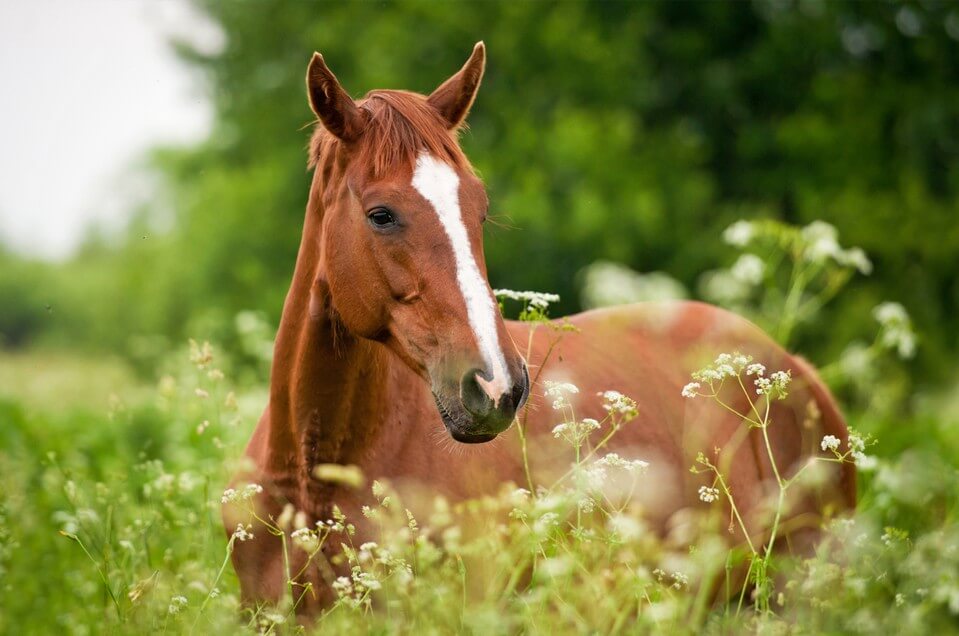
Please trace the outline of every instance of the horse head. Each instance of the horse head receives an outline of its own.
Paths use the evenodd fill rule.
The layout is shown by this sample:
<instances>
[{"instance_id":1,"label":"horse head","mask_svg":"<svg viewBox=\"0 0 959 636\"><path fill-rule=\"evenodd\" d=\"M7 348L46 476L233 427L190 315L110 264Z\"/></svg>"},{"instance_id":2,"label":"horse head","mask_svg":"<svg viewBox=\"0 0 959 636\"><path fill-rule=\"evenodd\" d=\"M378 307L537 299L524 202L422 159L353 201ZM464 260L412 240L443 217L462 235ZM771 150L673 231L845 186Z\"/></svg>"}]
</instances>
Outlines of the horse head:
<instances>
[{"instance_id":1,"label":"horse head","mask_svg":"<svg viewBox=\"0 0 959 636\"><path fill-rule=\"evenodd\" d=\"M460 148L456 137L474 100L485 67L485 47L479 42L464 67L427 96L404 91L376 90L356 102L347 94L320 54L314 54L306 76L309 101L322 126L314 137L311 154L317 170L314 185L322 204L318 272L313 288L323 294L337 323L353 336L381 342L430 385L438 411L450 435L459 442L473 443L489 441L508 428L529 394L529 377L525 363L508 334L488 282L483 249L483 227L489 205L485 189Z\"/></svg>"}]
</instances>

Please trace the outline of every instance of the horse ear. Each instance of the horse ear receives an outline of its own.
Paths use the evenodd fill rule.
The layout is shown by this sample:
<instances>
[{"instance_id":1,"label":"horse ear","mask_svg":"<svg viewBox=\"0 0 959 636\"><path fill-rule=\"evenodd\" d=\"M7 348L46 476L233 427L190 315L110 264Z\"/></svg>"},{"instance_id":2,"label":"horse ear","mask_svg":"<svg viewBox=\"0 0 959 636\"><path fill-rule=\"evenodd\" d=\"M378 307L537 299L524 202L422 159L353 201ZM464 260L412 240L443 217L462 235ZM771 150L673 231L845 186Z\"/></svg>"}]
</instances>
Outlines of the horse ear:
<instances>
[{"instance_id":1,"label":"horse ear","mask_svg":"<svg viewBox=\"0 0 959 636\"><path fill-rule=\"evenodd\" d=\"M461 69L442 84L429 96L428 101L443 117L448 124L448 128L452 129L456 128L464 121L475 98L485 69L485 44L481 41L476 44L470 57Z\"/></svg>"},{"instance_id":2,"label":"horse ear","mask_svg":"<svg viewBox=\"0 0 959 636\"><path fill-rule=\"evenodd\" d=\"M306 82L310 104L312 109L327 130L337 137L345 141L355 140L363 130L364 119L356 105L327 66L322 55L315 51L308 67Z\"/></svg>"}]
</instances>

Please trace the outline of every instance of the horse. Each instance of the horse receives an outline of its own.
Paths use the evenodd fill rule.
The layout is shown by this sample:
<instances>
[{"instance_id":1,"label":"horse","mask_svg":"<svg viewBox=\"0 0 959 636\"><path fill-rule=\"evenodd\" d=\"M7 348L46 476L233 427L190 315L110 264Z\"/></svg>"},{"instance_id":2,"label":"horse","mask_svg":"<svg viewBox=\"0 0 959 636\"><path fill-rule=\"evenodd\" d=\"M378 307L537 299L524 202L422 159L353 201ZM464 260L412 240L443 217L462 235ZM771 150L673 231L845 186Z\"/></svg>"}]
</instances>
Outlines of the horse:
<instances>
[{"instance_id":1,"label":"horse","mask_svg":"<svg viewBox=\"0 0 959 636\"><path fill-rule=\"evenodd\" d=\"M643 303L590 311L565 318L562 337L542 325L504 320L487 279L482 230L490 207L486 192L457 141L485 71L486 50L480 41L463 67L427 96L401 90L374 90L354 102L317 52L312 55L306 78L308 100L318 123L310 140L308 165L314 170L295 268L276 337L268 403L246 449L247 467L237 474L232 485L256 482L251 501L261 519L277 520L290 505L305 525L329 519L335 507L355 517L369 495L316 473L317 466L357 466L368 478L421 486L459 500L488 493L504 482L527 483L514 421L520 413L531 445L548 437L557 419L544 389L548 380L571 382L579 387L578 417L601 419L604 414L597 392L612 390L635 399L639 415L610 442L610 450L625 449L650 462L649 486L637 494L654 527L665 533L683 512L707 506L697 494L708 479L689 470L697 454L723 448L728 483L750 532L763 533L764 516L755 513L768 495L773 470L794 471L816 453L825 434L847 443L847 429L834 399L808 363L786 351L746 319L714 306L690 301ZM793 381L788 398L770 404L769 454L755 428L744 437L742 417L681 394L692 372L718 352L742 351L771 368L790 371ZM282 538L253 527L254 541L235 542L232 558L245 603L281 603L288 594ZM818 490L789 514L812 529L827 511L853 508L856 500L855 467L841 464ZM296 607L307 616L334 600L328 576L307 567L300 580L313 583L313 592ZM222 512L228 536L238 521L236 506L227 502ZM550 469L533 459L533 474Z\"/></svg>"}]
</instances>

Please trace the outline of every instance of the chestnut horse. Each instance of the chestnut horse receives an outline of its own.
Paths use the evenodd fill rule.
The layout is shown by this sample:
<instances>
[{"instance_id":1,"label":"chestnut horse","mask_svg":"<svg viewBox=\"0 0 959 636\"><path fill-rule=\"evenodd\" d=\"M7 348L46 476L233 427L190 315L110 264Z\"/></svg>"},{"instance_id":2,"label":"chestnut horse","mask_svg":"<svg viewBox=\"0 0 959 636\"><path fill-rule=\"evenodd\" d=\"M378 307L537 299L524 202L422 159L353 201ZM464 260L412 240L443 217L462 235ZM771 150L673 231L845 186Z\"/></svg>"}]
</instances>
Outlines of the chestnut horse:
<instances>
[{"instance_id":1,"label":"chestnut horse","mask_svg":"<svg viewBox=\"0 0 959 636\"><path fill-rule=\"evenodd\" d=\"M310 145L310 165L315 167L296 266L276 340L268 405L246 450L252 467L238 475L233 483L258 482L264 488L254 501L261 516L277 518L288 503L311 523L330 518L334 504L354 517L368 496L342 484L317 478L312 469L321 464L357 465L369 479L386 479L395 484L422 484L449 497L464 498L489 492L503 482L526 483L517 432L507 430L521 411L533 447L558 423L541 387L547 377L579 385L578 416L603 419L598 391L616 390L636 400L640 415L614 438L610 449L649 461L648 488L637 495L653 526L666 532L682 510L706 508L696 491L711 480L689 472L697 452L723 448L730 486L753 532L762 533L762 517L751 514L770 491L771 464L754 428L745 443L727 444L745 428L742 420L704 399L688 400L680 395L692 372L721 352L743 351L772 369L790 370L794 378L789 398L772 404L771 446L780 470L794 469L815 453L824 434L847 440L846 426L827 390L807 364L789 354L748 321L718 308L695 302L647 303L587 312L566 319L576 327L556 341L555 330L502 319L487 279L482 240L488 202L484 187L458 145L457 136L477 93L485 66L485 46L478 42L465 66L427 97L404 91L374 90L357 102L350 98L319 54L314 54L307 73L308 100L320 123ZM279 602L287 592L280 538L254 529L255 540L236 543L233 560L246 602ZM827 508L842 509L855 505L855 470L846 464L789 514L815 528ZM330 601L331 593L318 570L308 568L302 577L317 590L297 608L309 614ZM236 511L225 505L226 530L236 527ZM533 473L547 469L534 448Z\"/></svg>"}]
</instances>

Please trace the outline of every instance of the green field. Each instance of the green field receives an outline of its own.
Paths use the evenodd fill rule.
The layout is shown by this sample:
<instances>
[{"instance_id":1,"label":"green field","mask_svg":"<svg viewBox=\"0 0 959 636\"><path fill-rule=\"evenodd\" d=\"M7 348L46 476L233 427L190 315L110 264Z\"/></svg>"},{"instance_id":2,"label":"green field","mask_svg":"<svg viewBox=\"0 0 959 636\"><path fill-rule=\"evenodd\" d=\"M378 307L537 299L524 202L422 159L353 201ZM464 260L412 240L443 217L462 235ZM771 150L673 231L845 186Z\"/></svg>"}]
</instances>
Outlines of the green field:
<instances>
[{"instance_id":1,"label":"green field","mask_svg":"<svg viewBox=\"0 0 959 636\"><path fill-rule=\"evenodd\" d=\"M644 488L644 466L625 457L576 464L572 482L548 484L534 494L513 484L483 500L454 504L436 499L430 518L413 519L385 482L371 485L380 505L367 513L381 528L377 544L352 545L348 518L289 540L288 549L314 551L325 540L343 543L354 574L335 583L339 599L310 629L374 633L606 633L770 631L778 633L952 633L959 613L959 526L956 521L959 454L955 394L917 394L912 419L889 417L879 399L851 391L850 423L869 443L861 465L860 506L855 516L830 523L815 558L798 560L727 545L719 534L706 530L679 544L649 532L638 512L607 497L582 501L595 471L609 483ZM298 632L292 601L277 607L240 608L237 581L226 559L234 541L248 539L241 529L228 538L219 519L220 498L266 398L263 382L249 380L237 386L219 370L230 367L229 356L214 349L209 361L193 343L170 354L155 385L145 384L119 361L39 352L0 357L0 468L5 476L0 501L0 572L2 576L0 631L7 633L191 633L207 630L280 633ZM629 423L628 413L602 421L597 432L577 428L575 412L559 409L556 423L571 422L554 442L580 444L598 458L604 436ZM886 354L898 341L881 337L894 327L881 327L870 369L897 364ZM841 366L830 376L839 387L855 381ZM298 529L293 518L268 520L277 531ZM723 510L735 503L735 493L714 492ZM735 576L749 566L752 580L744 587ZM711 592L718 586L730 601L714 603ZM291 599L310 591L291 587Z\"/></svg>"},{"instance_id":2,"label":"green field","mask_svg":"<svg viewBox=\"0 0 959 636\"><path fill-rule=\"evenodd\" d=\"M308 2L188 0L196 14L184 19L215 34L212 43L171 36L170 46L213 114L209 136L188 146L161 139L129 168L151 186L129 200L120 223L91 227L73 254L53 263L0 242L0 634L289 633L444 633L503 634L630 633L959 634L959 143L959 6L940 0L869 2L851 0L451 2L417 0ZM570 410L556 409L556 443L585 449L565 479L551 484L511 484L479 501L426 500L429 513L413 519L389 484L363 482L380 504L366 513L381 531L375 545L353 545L347 518L303 530L294 512L266 522L312 560L324 542L346 545L335 604L310 627L296 625L294 600L308 591L293 584L288 604L244 609L228 555L247 530L221 527L220 501L267 399L272 344L297 254L312 176L305 151L314 121L303 86L310 55L318 49L352 97L380 87L429 92L460 66L480 39L489 51L486 72L460 143L487 188L490 205L483 246L492 287L557 293L550 317L629 302L683 298L709 301L745 316L819 368L861 443L852 448L823 439L823 458L859 464L859 505L854 515L829 522L814 557L800 560L756 545L728 545L737 494L722 487L722 472L702 462L689 467L716 477L703 495L705 517L690 535L664 537L650 531L639 512L602 489L656 487L639 457L600 457L603 441L629 418L585 424ZM514 299L502 302L505 315L539 321L545 316ZM66 145L91 122L71 120L50 132ZM769 506L770 519L788 510L786 494ZM35 167L55 184L60 162ZM90 4L110 28L110 3ZM0 210L29 220L34 210ZM776 427L744 417L743 426ZM212 361L199 354L212 342Z\"/></svg>"}]
</instances>

